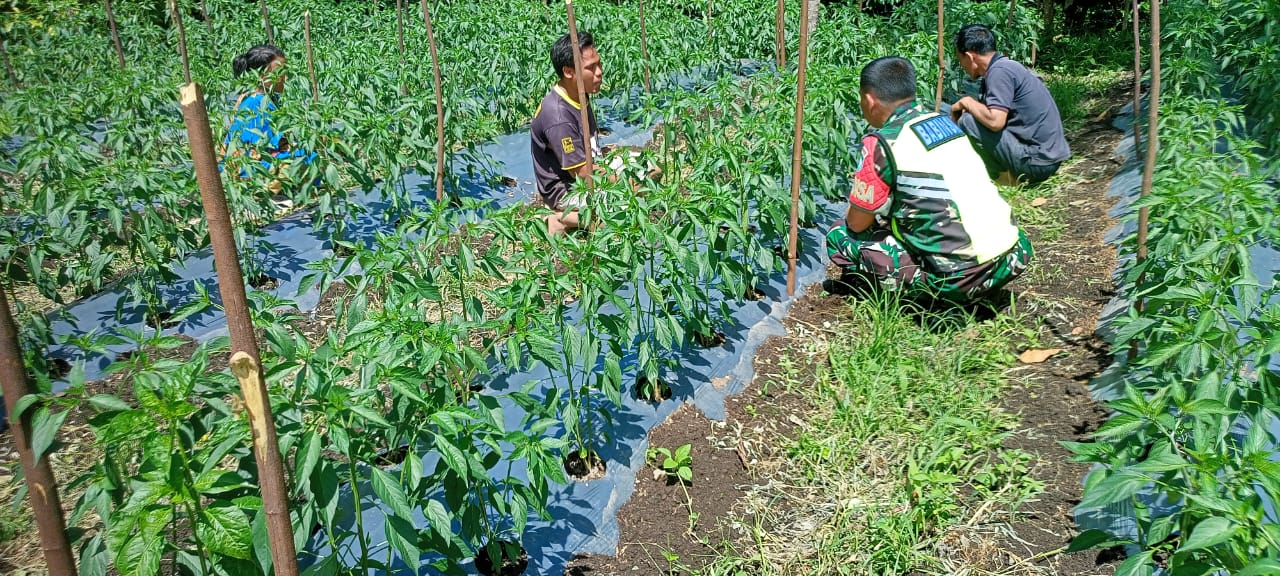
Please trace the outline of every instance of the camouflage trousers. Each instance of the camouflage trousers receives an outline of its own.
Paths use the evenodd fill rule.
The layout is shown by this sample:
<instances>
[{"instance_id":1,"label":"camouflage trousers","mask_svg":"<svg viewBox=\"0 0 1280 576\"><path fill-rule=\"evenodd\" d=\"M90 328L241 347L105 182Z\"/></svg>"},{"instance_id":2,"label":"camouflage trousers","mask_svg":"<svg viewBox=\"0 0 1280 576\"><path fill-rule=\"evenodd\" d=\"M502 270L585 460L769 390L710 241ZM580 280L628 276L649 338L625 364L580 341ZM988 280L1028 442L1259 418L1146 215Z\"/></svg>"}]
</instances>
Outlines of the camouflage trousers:
<instances>
[{"instance_id":1,"label":"camouflage trousers","mask_svg":"<svg viewBox=\"0 0 1280 576\"><path fill-rule=\"evenodd\" d=\"M882 228L871 228L860 233L851 232L841 219L826 234L827 252L832 262L848 272L860 273L874 280L884 290L914 292L957 301L963 301L981 297L1002 287L1022 273L1028 266L1033 256L1032 246L1023 232L1019 231L1019 241L1006 253L988 262L967 268L945 273L937 273L927 270L892 234L890 230Z\"/></svg>"}]
</instances>

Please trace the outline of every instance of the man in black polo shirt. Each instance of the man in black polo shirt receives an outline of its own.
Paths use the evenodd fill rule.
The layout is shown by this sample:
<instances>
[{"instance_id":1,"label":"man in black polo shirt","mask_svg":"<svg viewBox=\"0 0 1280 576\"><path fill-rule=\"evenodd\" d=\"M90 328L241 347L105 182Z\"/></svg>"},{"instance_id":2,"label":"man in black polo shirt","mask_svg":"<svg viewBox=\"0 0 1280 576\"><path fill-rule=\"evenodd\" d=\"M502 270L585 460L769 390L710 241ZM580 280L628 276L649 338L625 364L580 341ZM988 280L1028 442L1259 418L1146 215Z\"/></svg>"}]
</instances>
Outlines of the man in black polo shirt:
<instances>
[{"instance_id":1,"label":"man in black polo shirt","mask_svg":"<svg viewBox=\"0 0 1280 576\"><path fill-rule=\"evenodd\" d=\"M991 177L1005 183L1020 181L1038 183L1053 175L1062 163L1071 157L1058 108L1044 83L1024 66L995 51L995 34L985 25L971 24L962 28L954 39L959 64L971 78L982 78L980 100L965 95L951 106L951 116L966 133L983 159Z\"/></svg>"},{"instance_id":2,"label":"man in black polo shirt","mask_svg":"<svg viewBox=\"0 0 1280 576\"><path fill-rule=\"evenodd\" d=\"M548 231L554 235L579 226L577 207L581 206L580 190L575 190L577 181L588 176L588 150L596 159L600 156L597 141L598 129L594 111L587 102L590 130L589 143L584 143L581 126L580 115L582 98L578 94L571 38L566 34L554 43L551 50L551 59L558 76L557 81L541 102L531 125L531 151L539 195L543 203L555 213L547 218ZM599 92L602 81L601 61L591 33L583 31L578 36L582 59L583 85L588 95Z\"/></svg>"}]
</instances>

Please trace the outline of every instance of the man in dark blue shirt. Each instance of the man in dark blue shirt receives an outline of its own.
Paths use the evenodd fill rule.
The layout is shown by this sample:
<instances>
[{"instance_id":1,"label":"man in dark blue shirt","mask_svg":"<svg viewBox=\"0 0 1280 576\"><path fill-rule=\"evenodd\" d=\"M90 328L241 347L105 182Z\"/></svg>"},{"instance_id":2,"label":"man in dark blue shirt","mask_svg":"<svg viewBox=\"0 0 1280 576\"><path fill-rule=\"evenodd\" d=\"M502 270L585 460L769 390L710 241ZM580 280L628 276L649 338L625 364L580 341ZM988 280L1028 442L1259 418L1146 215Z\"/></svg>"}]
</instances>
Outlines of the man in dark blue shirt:
<instances>
[{"instance_id":1,"label":"man in dark blue shirt","mask_svg":"<svg viewBox=\"0 0 1280 576\"><path fill-rule=\"evenodd\" d=\"M984 161L992 178L1005 183L1020 181L1031 183L1041 182L1056 173L1061 164L1071 156L1058 108L1043 81L1024 66L995 51L995 34L987 26L972 24L962 28L954 38L958 63L970 77L982 79L980 99L964 96L951 106L951 116L967 134Z\"/></svg>"}]
</instances>

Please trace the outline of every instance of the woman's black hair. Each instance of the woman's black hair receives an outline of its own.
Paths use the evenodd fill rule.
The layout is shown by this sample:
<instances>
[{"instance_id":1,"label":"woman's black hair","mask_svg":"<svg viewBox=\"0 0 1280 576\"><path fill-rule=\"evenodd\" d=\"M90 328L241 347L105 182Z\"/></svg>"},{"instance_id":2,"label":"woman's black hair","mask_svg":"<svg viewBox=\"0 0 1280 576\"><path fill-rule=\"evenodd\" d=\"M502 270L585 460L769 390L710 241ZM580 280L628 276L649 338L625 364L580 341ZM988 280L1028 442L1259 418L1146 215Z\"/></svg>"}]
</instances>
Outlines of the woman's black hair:
<instances>
[{"instance_id":1,"label":"woman's black hair","mask_svg":"<svg viewBox=\"0 0 1280 576\"><path fill-rule=\"evenodd\" d=\"M260 44L252 47L244 53L234 58L232 64L234 76L239 77L249 71L259 71L264 69L278 58L283 58L284 54L279 48L269 44Z\"/></svg>"}]
</instances>

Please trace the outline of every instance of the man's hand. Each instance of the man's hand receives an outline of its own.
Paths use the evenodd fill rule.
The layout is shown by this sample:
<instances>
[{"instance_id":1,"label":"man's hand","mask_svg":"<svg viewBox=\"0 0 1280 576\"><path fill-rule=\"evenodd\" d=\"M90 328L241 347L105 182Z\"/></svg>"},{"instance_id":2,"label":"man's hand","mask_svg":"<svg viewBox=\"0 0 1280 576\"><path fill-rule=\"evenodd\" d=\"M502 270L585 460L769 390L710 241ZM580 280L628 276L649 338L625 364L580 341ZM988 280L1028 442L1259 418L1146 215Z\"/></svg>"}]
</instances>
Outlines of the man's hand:
<instances>
[{"instance_id":1,"label":"man's hand","mask_svg":"<svg viewBox=\"0 0 1280 576\"><path fill-rule=\"evenodd\" d=\"M964 96L951 105L950 112L950 117L954 122L958 122L963 113L969 110L969 104L976 101L975 99L969 96Z\"/></svg>"}]
</instances>

